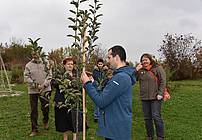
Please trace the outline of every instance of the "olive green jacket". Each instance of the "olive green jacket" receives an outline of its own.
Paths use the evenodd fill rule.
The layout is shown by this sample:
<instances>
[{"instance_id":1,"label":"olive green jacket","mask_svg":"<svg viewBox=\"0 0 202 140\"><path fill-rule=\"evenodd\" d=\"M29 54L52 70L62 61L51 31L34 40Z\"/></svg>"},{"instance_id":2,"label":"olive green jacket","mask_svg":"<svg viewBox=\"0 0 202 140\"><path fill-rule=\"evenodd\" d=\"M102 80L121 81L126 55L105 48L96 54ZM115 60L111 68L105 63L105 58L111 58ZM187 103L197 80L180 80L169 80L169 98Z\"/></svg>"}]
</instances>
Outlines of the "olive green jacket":
<instances>
[{"instance_id":1,"label":"olive green jacket","mask_svg":"<svg viewBox=\"0 0 202 140\"><path fill-rule=\"evenodd\" d=\"M137 76L140 86L140 94L139 94L141 99L144 100L155 100L157 95L162 95L163 97L163 92L165 88L166 84L166 76L165 72L162 67L158 65L159 66L153 66L150 71L155 75L152 75L147 69L143 68L138 71ZM156 75L157 79L155 77Z\"/></svg>"}]
</instances>

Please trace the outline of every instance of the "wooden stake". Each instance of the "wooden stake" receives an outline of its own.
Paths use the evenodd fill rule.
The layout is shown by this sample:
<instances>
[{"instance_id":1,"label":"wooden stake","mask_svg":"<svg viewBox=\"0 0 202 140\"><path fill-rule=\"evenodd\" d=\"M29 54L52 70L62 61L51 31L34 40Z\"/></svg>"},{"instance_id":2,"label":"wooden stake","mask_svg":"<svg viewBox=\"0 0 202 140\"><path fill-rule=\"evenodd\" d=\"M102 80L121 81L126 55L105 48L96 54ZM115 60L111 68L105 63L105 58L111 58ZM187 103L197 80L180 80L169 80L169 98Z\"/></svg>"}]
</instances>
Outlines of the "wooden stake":
<instances>
[{"instance_id":1,"label":"wooden stake","mask_svg":"<svg viewBox=\"0 0 202 140\"><path fill-rule=\"evenodd\" d=\"M4 62L1 55L1 49L0 52L0 64L2 65L4 73L5 74L8 86L8 90L11 94L12 91L9 79L7 73L4 63ZM2 84L3 84L3 83L2 82Z\"/></svg>"},{"instance_id":2,"label":"wooden stake","mask_svg":"<svg viewBox=\"0 0 202 140\"><path fill-rule=\"evenodd\" d=\"M86 93L84 87L82 90L82 95L83 99L82 97L83 103L83 140L86 140ZM80 44L82 44L83 56L83 64L87 63L86 62L86 53L83 53L86 51L85 47L87 44L88 43L84 43L86 37L84 34L84 37L82 41L84 41ZM84 64L83 71L84 73L85 71L85 66Z\"/></svg>"}]
</instances>

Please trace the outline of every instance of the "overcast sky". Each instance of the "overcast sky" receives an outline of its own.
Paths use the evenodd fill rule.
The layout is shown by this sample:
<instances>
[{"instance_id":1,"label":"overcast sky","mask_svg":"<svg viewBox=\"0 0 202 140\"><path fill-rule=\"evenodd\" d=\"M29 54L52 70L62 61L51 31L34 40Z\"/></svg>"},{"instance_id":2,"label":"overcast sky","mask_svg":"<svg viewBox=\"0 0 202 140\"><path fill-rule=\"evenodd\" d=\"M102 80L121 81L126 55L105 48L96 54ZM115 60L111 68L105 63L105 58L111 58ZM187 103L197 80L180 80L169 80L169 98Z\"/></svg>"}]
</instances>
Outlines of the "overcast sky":
<instances>
[{"instance_id":1,"label":"overcast sky","mask_svg":"<svg viewBox=\"0 0 202 140\"><path fill-rule=\"evenodd\" d=\"M116 44L120 44L124 46L127 52L128 59L134 62L139 60L141 54L146 52L154 54L158 57L158 52L159 46L166 33L171 33L183 34L192 33L197 39L202 39L202 0L100 0L103 4L101 11L99 11L105 15L100 20L102 24L99 34L100 39L97 42L108 48ZM3 43L8 42L13 37L28 43L27 37L35 39L39 37L42 38L39 42L46 52L56 48L68 46L72 42L66 36L71 31L68 27L69 21L66 19L71 15L68 11L70 8L69 0L0 0L0 42Z\"/></svg>"}]
</instances>

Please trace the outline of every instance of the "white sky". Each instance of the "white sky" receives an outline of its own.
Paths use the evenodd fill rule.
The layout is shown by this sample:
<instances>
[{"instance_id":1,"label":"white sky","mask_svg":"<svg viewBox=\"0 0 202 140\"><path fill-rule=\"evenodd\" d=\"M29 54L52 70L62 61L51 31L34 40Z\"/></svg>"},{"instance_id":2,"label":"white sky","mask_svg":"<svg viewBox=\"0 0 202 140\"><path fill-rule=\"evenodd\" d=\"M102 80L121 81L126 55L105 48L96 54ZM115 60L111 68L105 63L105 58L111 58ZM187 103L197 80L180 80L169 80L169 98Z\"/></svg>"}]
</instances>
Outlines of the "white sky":
<instances>
[{"instance_id":1,"label":"white sky","mask_svg":"<svg viewBox=\"0 0 202 140\"><path fill-rule=\"evenodd\" d=\"M96 43L100 43L107 48L111 47L116 44L120 44L124 46L127 52L128 59L134 62L139 60L142 53L152 53L158 57L158 52L159 46L163 38L166 33L172 33L183 34L192 33L197 39L202 39L202 0L129 0L100 0L103 4L100 12L105 15L100 20L102 24L99 34L99 39ZM69 22L67 18L70 16L69 9L70 11L70 0L0 0L0 42L2 43L9 42L12 37L23 40L26 43L28 43L28 37L35 39L39 37L42 38L39 42L46 52L56 48L63 47L70 45L71 43L70 39L65 36L71 31L68 27Z\"/></svg>"}]
</instances>

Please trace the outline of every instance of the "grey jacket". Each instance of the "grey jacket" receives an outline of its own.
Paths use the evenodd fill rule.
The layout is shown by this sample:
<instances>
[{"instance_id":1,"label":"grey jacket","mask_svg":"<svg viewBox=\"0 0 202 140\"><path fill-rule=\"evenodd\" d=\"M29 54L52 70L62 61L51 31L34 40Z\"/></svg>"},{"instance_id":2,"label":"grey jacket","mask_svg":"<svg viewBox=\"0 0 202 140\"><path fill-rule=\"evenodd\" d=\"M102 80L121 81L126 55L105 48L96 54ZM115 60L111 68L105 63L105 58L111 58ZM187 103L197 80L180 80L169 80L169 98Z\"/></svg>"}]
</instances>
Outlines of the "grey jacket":
<instances>
[{"instance_id":1,"label":"grey jacket","mask_svg":"<svg viewBox=\"0 0 202 140\"><path fill-rule=\"evenodd\" d=\"M166 76L165 72L161 66L154 66L151 68L151 72L153 73L154 75L151 74L151 73L147 72L149 71L143 68L138 71L138 78L140 86L140 98L143 100L152 100L156 99L157 94L158 95L162 95L163 97L163 92L165 88L166 84ZM155 74L156 77L158 78L158 82L154 77Z\"/></svg>"},{"instance_id":2,"label":"grey jacket","mask_svg":"<svg viewBox=\"0 0 202 140\"><path fill-rule=\"evenodd\" d=\"M51 91L51 87L50 82L52 77L52 73L49 69L49 71L45 71L45 65L41 62L43 61L36 61L32 59L31 61L26 64L24 72L24 80L28 85L28 94L37 94L41 92ZM37 85L41 85L43 87L42 90L39 90L37 87Z\"/></svg>"}]
</instances>

